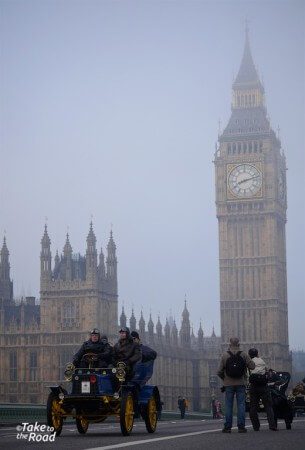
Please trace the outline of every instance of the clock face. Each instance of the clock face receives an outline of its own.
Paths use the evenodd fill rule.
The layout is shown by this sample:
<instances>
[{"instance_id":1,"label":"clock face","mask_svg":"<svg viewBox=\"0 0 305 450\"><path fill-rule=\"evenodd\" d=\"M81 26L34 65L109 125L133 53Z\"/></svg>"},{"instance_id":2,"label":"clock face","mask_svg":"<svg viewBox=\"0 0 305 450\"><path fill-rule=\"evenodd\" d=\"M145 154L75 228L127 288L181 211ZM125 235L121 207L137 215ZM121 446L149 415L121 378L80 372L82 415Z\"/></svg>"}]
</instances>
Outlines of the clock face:
<instances>
[{"instance_id":1,"label":"clock face","mask_svg":"<svg viewBox=\"0 0 305 450\"><path fill-rule=\"evenodd\" d=\"M256 166L251 164L241 164L234 167L230 172L228 176L228 185L229 189L233 195L242 198L248 198L252 197L256 195L260 192L262 185L262 173L258 170Z\"/></svg>"}]
</instances>

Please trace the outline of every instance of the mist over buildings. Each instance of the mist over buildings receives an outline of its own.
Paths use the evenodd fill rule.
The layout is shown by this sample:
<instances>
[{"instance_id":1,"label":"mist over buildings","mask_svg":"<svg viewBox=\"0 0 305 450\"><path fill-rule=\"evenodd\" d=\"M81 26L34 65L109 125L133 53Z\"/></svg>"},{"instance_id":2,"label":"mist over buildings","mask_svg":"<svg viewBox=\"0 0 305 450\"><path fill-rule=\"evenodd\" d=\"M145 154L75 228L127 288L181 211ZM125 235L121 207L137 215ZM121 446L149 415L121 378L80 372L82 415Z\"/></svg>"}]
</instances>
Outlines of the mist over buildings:
<instances>
[{"instance_id":1,"label":"mist over buildings","mask_svg":"<svg viewBox=\"0 0 305 450\"><path fill-rule=\"evenodd\" d=\"M40 242L47 217L53 259L57 250L62 251L68 229L73 253L84 253L91 216L99 247L105 248L112 226L119 262L119 299L129 317L133 306L138 320L142 309L147 318L151 310L155 323L159 312L164 324L166 316L172 314L179 324L186 294L191 319L197 332L201 318L205 334L211 334L213 323L219 335L219 294L218 229L215 206L214 151L219 132L226 126L230 113L232 83L240 64L244 43L244 25L246 16L249 21L252 54L265 87L267 108L274 131L278 128L288 167L288 217L287 230L288 298L291 348L304 347L303 319L305 315L303 257L305 253L303 232L305 224L303 185L304 173L304 99L304 1L243 2L151 2L52 2L2 2L0 21L1 57L1 115L0 238L5 233L10 256L15 295L39 295L39 264Z\"/></svg>"}]
</instances>

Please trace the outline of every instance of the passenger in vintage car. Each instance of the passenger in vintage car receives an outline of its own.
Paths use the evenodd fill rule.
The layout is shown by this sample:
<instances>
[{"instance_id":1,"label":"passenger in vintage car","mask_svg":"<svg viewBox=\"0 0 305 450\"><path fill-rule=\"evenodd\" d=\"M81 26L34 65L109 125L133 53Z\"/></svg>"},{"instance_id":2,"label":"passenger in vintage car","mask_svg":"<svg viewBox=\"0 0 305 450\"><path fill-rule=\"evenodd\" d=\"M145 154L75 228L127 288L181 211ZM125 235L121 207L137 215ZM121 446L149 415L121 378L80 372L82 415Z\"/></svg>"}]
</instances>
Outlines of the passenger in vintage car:
<instances>
[{"instance_id":1,"label":"passenger in vintage car","mask_svg":"<svg viewBox=\"0 0 305 450\"><path fill-rule=\"evenodd\" d=\"M128 375L129 380L133 372L133 368L136 363L142 359L142 354L141 349L139 344L134 341L130 334L130 331L128 327L122 327L119 332L119 340L114 346L113 360L114 364L121 362L125 363L127 369Z\"/></svg>"}]
</instances>

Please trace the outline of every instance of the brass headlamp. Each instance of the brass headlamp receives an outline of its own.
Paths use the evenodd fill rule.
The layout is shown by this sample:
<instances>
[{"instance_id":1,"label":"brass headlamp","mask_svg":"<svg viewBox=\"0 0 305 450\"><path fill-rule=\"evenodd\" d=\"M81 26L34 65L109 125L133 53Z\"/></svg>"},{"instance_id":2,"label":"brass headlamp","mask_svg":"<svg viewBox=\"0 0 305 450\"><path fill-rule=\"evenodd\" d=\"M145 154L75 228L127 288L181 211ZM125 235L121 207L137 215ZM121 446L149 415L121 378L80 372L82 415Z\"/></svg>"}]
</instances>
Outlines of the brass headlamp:
<instances>
[{"instance_id":1,"label":"brass headlamp","mask_svg":"<svg viewBox=\"0 0 305 450\"><path fill-rule=\"evenodd\" d=\"M75 366L74 364L70 362L71 363L67 363L66 366L64 373L65 380L68 381L72 381L72 376L74 372L75 368Z\"/></svg>"}]
</instances>

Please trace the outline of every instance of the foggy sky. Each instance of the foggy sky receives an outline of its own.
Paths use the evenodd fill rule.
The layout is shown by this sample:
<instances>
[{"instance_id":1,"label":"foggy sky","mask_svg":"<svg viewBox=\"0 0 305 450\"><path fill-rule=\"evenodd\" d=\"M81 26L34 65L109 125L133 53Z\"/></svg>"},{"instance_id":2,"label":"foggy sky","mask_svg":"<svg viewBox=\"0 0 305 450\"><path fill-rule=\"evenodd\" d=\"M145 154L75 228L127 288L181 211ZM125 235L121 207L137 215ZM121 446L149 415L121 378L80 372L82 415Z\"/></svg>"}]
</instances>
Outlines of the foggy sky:
<instances>
[{"instance_id":1,"label":"foggy sky","mask_svg":"<svg viewBox=\"0 0 305 450\"><path fill-rule=\"evenodd\" d=\"M0 240L6 231L15 295L39 295L39 266L40 243L46 218L54 258L56 250L62 251L68 228L73 252L84 254L91 215L99 249L106 246L112 222L118 256L119 313L123 300L128 317L133 306L138 320L141 307L147 321L150 310L155 324L159 312L163 323L170 310L180 326L185 293L195 333L201 317L205 334L210 335L214 323L216 334L220 333L218 233L215 205L213 158L220 125L222 130L230 116L232 78L237 74L243 53L245 18L249 20L252 55L265 85L267 110L274 130L280 127L280 138L287 157L288 173L288 203L287 248L289 321L290 344L292 348L304 348L305 297L304 292L305 218L304 195L305 140L304 1L122 1L6 1L0 0L0 121L1 143L0 196Z\"/></svg>"}]
</instances>

